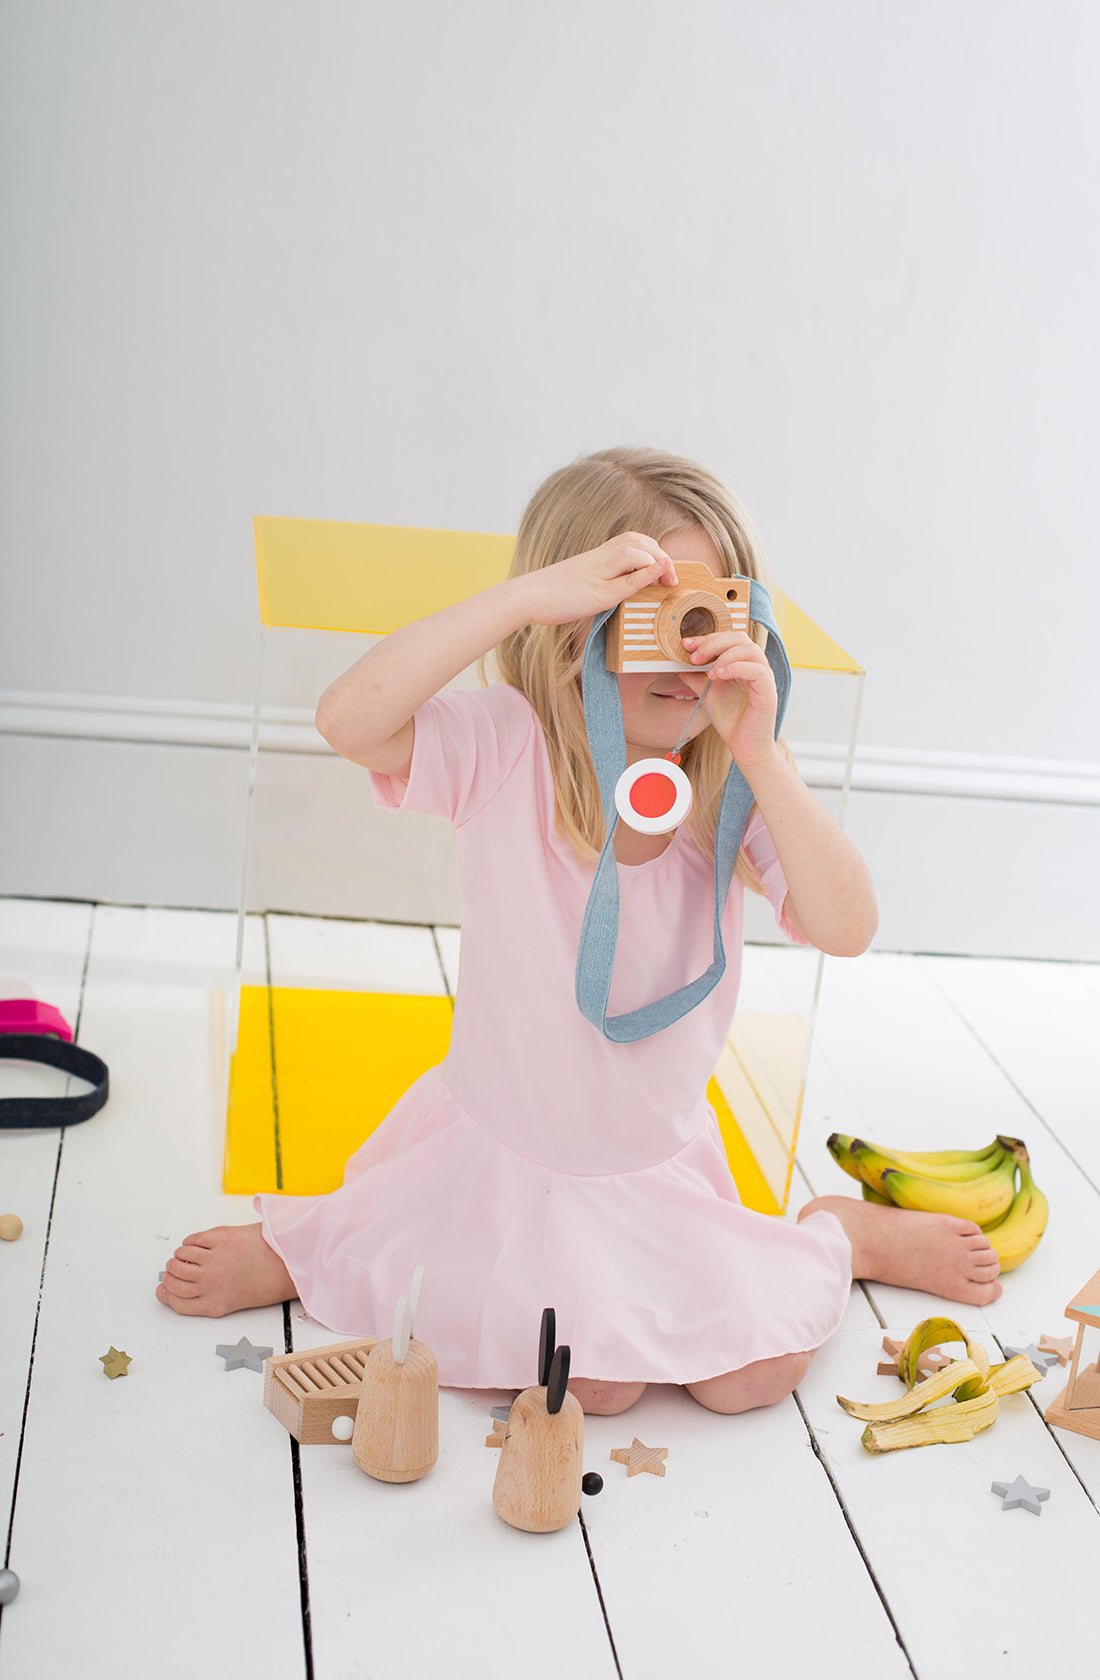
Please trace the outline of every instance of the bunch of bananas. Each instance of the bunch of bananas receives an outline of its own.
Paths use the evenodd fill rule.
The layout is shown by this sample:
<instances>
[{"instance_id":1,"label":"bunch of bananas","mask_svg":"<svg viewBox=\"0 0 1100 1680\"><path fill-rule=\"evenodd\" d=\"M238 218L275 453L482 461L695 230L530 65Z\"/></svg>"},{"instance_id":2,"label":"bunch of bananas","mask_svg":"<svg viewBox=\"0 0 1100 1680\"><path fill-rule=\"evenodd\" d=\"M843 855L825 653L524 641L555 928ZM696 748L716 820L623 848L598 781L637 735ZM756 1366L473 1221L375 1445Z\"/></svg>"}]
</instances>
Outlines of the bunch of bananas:
<instances>
[{"instance_id":1,"label":"bunch of bananas","mask_svg":"<svg viewBox=\"0 0 1100 1680\"><path fill-rule=\"evenodd\" d=\"M899 1373L910 1391L896 1401L866 1405L837 1396L838 1404L850 1415L868 1423L861 1440L868 1452L883 1453L913 1446L968 1441L997 1419L1000 1397L1031 1387L1042 1375L1026 1356L1018 1355L992 1369L986 1350L951 1319L933 1317L918 1324L905 1342L899 1360ZM919 1381L918 1364L921 1354L930 1347L958 1342L965 1346L966 1357L952 1360L943 1370ZM951 1393L956 1399L943 1407L933 1404Z\"/></svg>"},{"instance_id":2,"label":"bunch of bananas","mask_svg":"<svg viewBox=\"0 0 1100 1680\"><path fill-rule=\"evenodd\" d=\"M1048 1216L1048 1200L1033 1183L1028 1152L1022 1140L1001 1135L981 1150L922 1153L891 1151L850 1136L834 1133L828 1140L828 1148L844 1171L861 1183L864 1199L904 1208L951 1214L979 1225L998 1254L1002 1273L1013 1269L1034 1252L1045 1230Z\"/></svg>"}]
</instances>

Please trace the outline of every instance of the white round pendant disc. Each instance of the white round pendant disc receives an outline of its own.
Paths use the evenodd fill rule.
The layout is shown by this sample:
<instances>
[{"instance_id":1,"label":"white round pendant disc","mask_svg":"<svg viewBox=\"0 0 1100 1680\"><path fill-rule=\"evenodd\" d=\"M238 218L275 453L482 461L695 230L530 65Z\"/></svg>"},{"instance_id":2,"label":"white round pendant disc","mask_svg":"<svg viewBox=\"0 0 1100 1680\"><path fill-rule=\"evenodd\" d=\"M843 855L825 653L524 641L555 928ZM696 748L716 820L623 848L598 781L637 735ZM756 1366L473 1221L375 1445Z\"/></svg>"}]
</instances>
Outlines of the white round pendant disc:
<instances>
[{"instance_id":1,"label":"white round pendant disc","mask_svg":"<svg viewBox=\"0 0 1100 1680\"><path fill-rule=\"evenodd\" d=\"M685 772L668 758L647 758L628 767L616 783L615 802L619 817L629 826L639 832L649 834L664 833L679 825L688 814L692 803L691 783Z\"/></svg>"}]
</instances>

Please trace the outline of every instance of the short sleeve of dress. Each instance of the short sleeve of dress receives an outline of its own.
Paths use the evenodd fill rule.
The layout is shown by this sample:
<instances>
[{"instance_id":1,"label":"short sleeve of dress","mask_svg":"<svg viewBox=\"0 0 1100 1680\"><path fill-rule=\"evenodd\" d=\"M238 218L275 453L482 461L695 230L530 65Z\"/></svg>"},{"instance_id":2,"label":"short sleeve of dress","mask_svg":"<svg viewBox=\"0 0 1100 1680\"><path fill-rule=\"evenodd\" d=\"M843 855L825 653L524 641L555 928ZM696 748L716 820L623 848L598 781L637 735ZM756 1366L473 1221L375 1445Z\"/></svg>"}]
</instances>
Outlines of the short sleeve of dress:
<instances>
[{"instance_id":1,"label":"short sleeve of dress","mask_svg":"<svg viewBox=\"0 0 1100 1680\"><path fill-rule=\"evenodd\" d=\"M443 816L459 827L478 814L500 790L532 740L538 724L532 706L518 690L501 683L482 690L439 693L414 713L415 737L408 779L370 771L372 791L377 807L387 810L408 810Z\"/></svg>"},{"instance_id":2,"label":"short sleeve of dress","mask_svg":"<svg viewBox=\"0 0 1100 1680\"><path fill-rule=\"evenodd\" d=\"M786 909L787 883L770 834L760 813L754 808L744 833L742 845L754 867L760 876L764 892L773 907L777 924L783 933L795 943L805 945L810 943L796 927Z\"/></svg>"}]
</instances>

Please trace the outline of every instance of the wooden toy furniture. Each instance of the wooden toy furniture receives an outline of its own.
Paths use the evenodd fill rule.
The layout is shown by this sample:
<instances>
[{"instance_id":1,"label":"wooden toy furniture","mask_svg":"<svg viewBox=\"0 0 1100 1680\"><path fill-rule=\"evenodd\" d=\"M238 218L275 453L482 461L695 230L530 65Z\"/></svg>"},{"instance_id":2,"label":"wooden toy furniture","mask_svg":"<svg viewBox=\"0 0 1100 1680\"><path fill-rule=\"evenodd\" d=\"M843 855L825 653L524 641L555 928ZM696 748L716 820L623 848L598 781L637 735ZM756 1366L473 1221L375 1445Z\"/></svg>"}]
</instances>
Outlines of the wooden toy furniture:
<instances>
[{"instance_id":1,"label":"wooden toy furniture","mask_svg":"<svg viewBox=\"0 0 1100 1680\"><path fill-rule=\"evenodd\" d=\"M1079 1369L1086 1327L1100 1328L1100 1272L1096 1273L1064 1309L1066 1318L1076 1321L1079 1326L1071 1360L1066 1387L1048 1407L1045 1413L1045 1421L1096 1439L1100 1440L1100 1361L1087 1365L1083 1371Z\"/></svg>"},{"instance_id":2,"label":"wooden toy furniture","mask_svg":"<svg viewBox=\"0 0 1100 1680\"><path fill-rule=\"evenodd\" d=\"M246 961L246 913L279 911L341 919L450 924L458 920L458 873L453 836L431 818L375 823L364 771L337 761L313 728L313 711L321 690L379 636L494 584L506 576L514 544L511 536L259 516L254 525L261 630L259 672L247 787L248 819L238 938L238 982L228 1025L230 1067L224 1188L229 1192L323 1193L340 1185L345 1161L417 1077L447 1055L451 998L357 991L344 969L265 973L263 957ZM780 1215L788 1200L821 961L817 951L785 949L780 962L745 963L737 1015L708 1091L744 1205ZM773 591L775 611L794 674L784 733L816 795L843 821L863 678L862 668L786 596ZM745 899L746 939L776 945L772 908L750 892Z\"/></svg>"},{"instance_id":3,"label":"wooden toy furniture","mask_svg":"<svg viewBox=\"0 0 1100 1680\"><path fill-rule=\"evenodd\" d=\"M265 1361L263 1403L300 1444L339 1444L331 1428L336 1417L355 1418L367 1356L376 1345L377 1338L366 1338L324 1346L304 1353L289 1353Z\"/></svg>"},{"instance_id":4,"label":"wooden toy furniture","mask_svg":"<svg viewBox=\"0 0 1100 1680\"><path fill-rule=\"evenodd\" d=\"M544 1310L540 1342L539 1385L520 1392L511 1408L493 1488L493 1507L510 1526L529 1532L550 1532L561 1528L579 1513L582 1494L583 1414L579 1401L567 1391L570 1355L568 1346L555 1347L555 1313L549 1308Z\"/></svg>"},{"instance_id":5,"label":"wooden toy furniture","mask_svg":"<svg viewBox=\"0 0 1100 1680\"><path fill-rule=\"evenodd\" d=\"M367 1358L363 1374L352 1439L353 1454L359 1467L374 1479L394 1483L416 1480L431 1470L438 1456L438 1366L434 1355L424 1343L412 1339L424 1267L417 1266L409 1298L401 1297L396 1306L393 1338L376 1344Z\"/></svg>"}]
</instances>

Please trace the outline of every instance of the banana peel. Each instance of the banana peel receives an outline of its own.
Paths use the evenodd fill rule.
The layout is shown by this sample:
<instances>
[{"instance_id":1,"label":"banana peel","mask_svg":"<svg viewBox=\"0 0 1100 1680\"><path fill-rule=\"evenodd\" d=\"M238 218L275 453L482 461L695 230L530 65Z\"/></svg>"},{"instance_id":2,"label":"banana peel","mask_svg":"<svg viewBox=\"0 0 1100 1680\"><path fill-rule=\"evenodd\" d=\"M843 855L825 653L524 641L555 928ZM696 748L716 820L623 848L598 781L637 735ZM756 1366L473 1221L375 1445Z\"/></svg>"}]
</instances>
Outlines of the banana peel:
<instances>
[{"instance_id":1,"label":"banana peel","mask_svg":"<svg viewBox=\"0 0 1100 1680\"><path fill-rule=\"evenodd\" d=\"M995 1421L999 1410L999 1397L991 1387L981 1395L966 1401L953 1403L898 1420L870 1423L861 1437L863 1446L872 1453L883 1453L915 1446L966 1442Z\"/></svg>"},{"instance_id":2,"label":"banana peel","mask_svg":"<svg viewBox=\"0 0 1100 1680\"><path fill-rule=\"evenodd\" d=\"M1023 1354L992 1368L987 1351L955 1321L938 1316L920 1322L905 1341L899 1359L899 1374L907 1384L907 1394L892 1402L862 1403L837 1396L838 1403L848 1414L868 1423L861 1438L866 1451L881 1453L930 1444L965 1442L997 1420L1000 1398L1024 1390L1043 1376ZM952 1361L945 1369L921 1380L917 1368L921 1353L944 1344L960 1343L966 1348L966 1356ZM956 1397L943 1405L934 1404L952 1394Z\"/></svg>"},{"instance_id":3,"label":"banana peel","mask_svg":"<svg viewBox=\"0 0 1100 1680\"><path fill-rule=\"evenodd\" d=\"M1006 1362L991 1369L989 1376L989 1386L1001 1397L1030 1388L1036 1382L1042 1380L1043 1375L1025 1355L1017 1355Z\"/></svg>"},{"instance_id":4,"label":"banana peel","mask_svg":"<svg viewBox=\"0 0 1100 1680\"><path fill-rule=\"evenodd\" d=\"M966 1350L966 1356L977 1368L976 1378L964 1384L957 1396L960 1402L977 1397L987 1385L990 1369L989 1355L981 1344L971 1339L958 1323L945 1317L936 1317L919 1322L903 1345L899 1359L899 1374L911 1391L921 1381L918 1366L921 1354L932 1347L940 1347L945 1343L962 1343Z\"/></svg>"},{"instance_id":5,"label":"banana peel","mask_svg":"<svg viewBox=\"0 0 1100 1680\"><path fill-rule=\"evenodd\" d=\"M942 1370L927 1377L917 1390L908 1392L896 1400L879 1403L862 1403L837 1396L838 1404L851 1416L870 1422L886 1422L899 1420L916 1414L932 1403L966 1385L967 1379L979 1377L978 1367L971 1359L953 1361Z\"/></svg>"}]
</instances>

